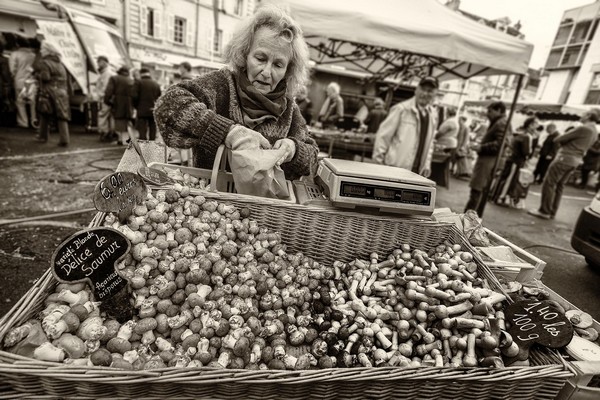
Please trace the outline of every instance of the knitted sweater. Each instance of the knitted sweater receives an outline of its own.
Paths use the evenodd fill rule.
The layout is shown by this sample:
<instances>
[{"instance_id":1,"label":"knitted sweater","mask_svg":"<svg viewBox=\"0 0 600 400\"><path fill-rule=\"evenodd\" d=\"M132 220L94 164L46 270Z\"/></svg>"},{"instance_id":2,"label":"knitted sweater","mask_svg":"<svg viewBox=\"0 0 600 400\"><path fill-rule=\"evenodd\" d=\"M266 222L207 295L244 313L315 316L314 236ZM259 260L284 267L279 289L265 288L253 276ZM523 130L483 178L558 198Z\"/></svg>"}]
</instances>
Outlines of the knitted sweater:
<instances>
[{"instance_id":1,"label":"knitted sweater","mask_svg":"<svg viewBox=\"0 0 600 400\"><path fill-rule=\"evenodd\" d=\"M167 146L178 148L193 148L195 167L212 169L215 155L218 147L223 144L227 135L234 124L244 125L244 119L237 95L235 82L231 71L224 68L172 86L157 100L154 112L156 123ZM253 128L273 144L280 138L289 138L295 142L296 152L292 160L281 165L287 180L294 180L304 175L310 175L316 168L318 148L308 131L299 109L292 97L288 96L286 109L278 119L271 119Z\"/></svg>"}]
</instances>

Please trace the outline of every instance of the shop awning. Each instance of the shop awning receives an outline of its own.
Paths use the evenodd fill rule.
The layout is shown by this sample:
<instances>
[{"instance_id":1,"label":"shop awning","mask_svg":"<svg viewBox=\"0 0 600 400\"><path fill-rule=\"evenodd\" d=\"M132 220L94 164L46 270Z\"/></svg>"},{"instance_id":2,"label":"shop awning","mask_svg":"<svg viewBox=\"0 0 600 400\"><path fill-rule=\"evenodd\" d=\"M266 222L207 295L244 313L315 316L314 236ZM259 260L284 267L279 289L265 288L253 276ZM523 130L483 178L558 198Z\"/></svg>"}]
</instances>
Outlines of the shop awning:
<instances>
[{"instance_id":1,"label":"shop awning","mask_svg":"<svg viewBox=\"0 0 600 400\"><path fill-rule=\"evenodd\" d=\"M556 103L536 102L519 102L516 106L516 111L523 114L532 114L543 120L557 120L574 121L579 120L582 115L593 106L579 105L565 105ZM469 107L486 108L492 103L499 100L486 100L474 101L464 101L464 107L467 108ZM510 102L504 101L506 106L510 108Z\"/></svg>"},{"instance_id":2,"label":"shop awning","mask_svg":"<svg viewBox=\"0 0 600 400\"><path fill-rule=\"evenodd\" d=\"M432 74L442 79L469 78L476 75L513 74L526 74L533 47L531 44L472 20L446 7L435 0L380 0L374 1L352 0L267 0L276 4L285 4L296 21L301 25L311 49L311 58L318 64L338 64L350 69L366 71L380 77L408 77Z\"/></svg>"},{"instance_id":3,"label":"shop awning","mask_svg":"<svg viewBox=\"0 0 600 400\"><path fill-rule=\"evenodd\" d=\"M225 64L208 60L201 59L199 58L161 52L150 49L142 49L131 47L130 50L130 55L133 60L139 61L145 64L169 67L175 67L186 61L190 63L194 69L198 67L212 69L219 69L224 68Z\"/></svg>"}]
</instances>

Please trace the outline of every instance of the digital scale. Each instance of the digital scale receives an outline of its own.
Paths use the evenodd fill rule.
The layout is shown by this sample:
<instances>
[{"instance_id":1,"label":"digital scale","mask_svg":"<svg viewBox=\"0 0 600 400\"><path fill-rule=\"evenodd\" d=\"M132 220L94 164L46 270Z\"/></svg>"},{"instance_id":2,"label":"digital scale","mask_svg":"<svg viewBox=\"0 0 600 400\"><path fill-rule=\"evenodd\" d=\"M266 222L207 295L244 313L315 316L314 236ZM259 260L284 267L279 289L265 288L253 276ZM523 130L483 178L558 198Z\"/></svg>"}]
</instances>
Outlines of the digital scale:
<instances>
[{"instance_id":1,"label":"digital scale","mask_svg":"<svg viewBox=\"0 0 600 400\"><path fill-rule=\"evenodd\" d=\"M436 191L435 182L405 169L381 165L338 159L326 158L320 161L316 176L315 181L331 204L336 207L349 208L363 207L377 209L381 212L414 215L424 215L429 216L434 212Z\"/></svg>"}]
</instances>

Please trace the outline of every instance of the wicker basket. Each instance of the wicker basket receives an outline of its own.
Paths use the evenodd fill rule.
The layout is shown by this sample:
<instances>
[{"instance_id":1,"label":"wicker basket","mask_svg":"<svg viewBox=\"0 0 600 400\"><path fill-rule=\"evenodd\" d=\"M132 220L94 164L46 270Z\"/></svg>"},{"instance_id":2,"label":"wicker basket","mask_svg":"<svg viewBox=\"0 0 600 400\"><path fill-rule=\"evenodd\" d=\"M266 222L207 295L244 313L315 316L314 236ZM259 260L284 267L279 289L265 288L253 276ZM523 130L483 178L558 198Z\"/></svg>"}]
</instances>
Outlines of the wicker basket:
<instances>
[{"instance_id":1,"label":"wicker basket","mask_svg":"<svg viewBox=\"0 0 600 400\"><path fill-rule=\"evenodd\" d=\"M224 399L365 399L407 398L412 399L534 399L553 399L573 373L556 353L532 352L532 367L511 367L503 369L473 368L367 368L290 371L215 370L206 368L168 369L148 371L126 371L97 367L72 367L61 364L35 361L0 350L0 381L11 386L4 398L32 397L129 398L165 398L172 397ZM473 250L453 224L423 222L387 217L369 216L350 212L297 205L277 200L259 199L255 197L193 190L194 194L250 208L253 216L261 225L280 232L290 252L300 251L322 262L367 257L373 250L384 255L401 242L424 248L427 244L436 245L448 240ZM52 275L47 271L10 312L0 320L0 340L12 328L35 316L42 308L44 298L53 290L56 283ZM494 286L498 285L496 278L477 258L480 274ZM91 223L98 226L104 214L98 214Z\"/></svg>"}]
</instances>

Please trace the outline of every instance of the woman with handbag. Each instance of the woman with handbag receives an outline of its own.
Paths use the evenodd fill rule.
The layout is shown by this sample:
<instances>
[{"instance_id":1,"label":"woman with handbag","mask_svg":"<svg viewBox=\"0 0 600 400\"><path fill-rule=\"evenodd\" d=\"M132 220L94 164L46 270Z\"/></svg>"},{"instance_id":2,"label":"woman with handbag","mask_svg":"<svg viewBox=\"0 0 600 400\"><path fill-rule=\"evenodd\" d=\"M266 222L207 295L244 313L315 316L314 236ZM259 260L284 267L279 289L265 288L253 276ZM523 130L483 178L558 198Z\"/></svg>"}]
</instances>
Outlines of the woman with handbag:
<instances>
[{"instance_id":1,"label":"woman with handbag","mask_svg":"<svg viewBox=\"0 0 600 400\"><path fill-rule=\"evenodd\" d=\"M48 141L49 130L51 121L55 120L58 128L60 137L58 146L65 147L69 145L69 128L68 123L70 120L69 84L67 71L60 61L60 54L56 48L48 42L44 41L41 46L40 53L41 58L39 62L34 63L34 73L39 81L39 88L36 107L40 120L40 132L36 140L44 143Z\"/></svg>"},{"instance_id":2,"label":"woman with handbag","mask_svg":"<svg viewBox=\"0 0 600 400\"><path fill-rule=\"evenodd\" d=\"M521 200L527 197L529 184L533 183L533 174L523 169L534 151L534 138L537 134L537 128L539 125L539 120L534 116L526 119L521 129L514 134L511 143L511 154L506 163L494 192L493 200L499 205L507 205L513 208L524 208Z\"/></svg>"}]
</instances>

